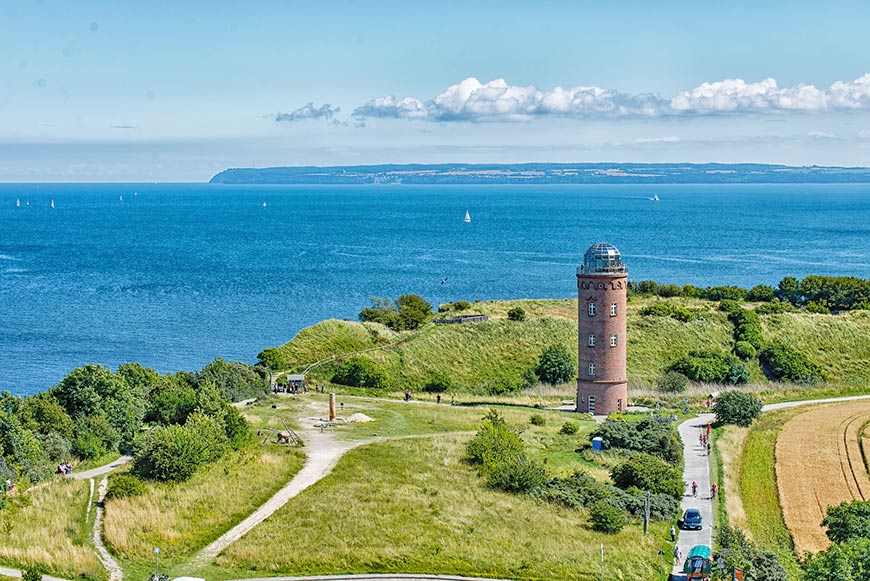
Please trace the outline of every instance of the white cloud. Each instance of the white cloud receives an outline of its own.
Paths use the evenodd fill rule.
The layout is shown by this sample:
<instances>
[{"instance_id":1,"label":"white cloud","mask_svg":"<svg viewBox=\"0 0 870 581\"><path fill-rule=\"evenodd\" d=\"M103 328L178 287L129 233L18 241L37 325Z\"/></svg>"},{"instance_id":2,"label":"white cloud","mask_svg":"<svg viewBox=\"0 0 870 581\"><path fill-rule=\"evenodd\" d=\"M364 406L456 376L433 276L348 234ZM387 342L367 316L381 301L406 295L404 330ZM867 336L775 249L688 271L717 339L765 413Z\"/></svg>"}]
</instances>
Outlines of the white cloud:
<instances>
[{"instance_id":1,"label":"white cloud","mask_svg":"<svg viewBox=\"0 0 870 581\"><path fill-rule=\"evenodd\" d=\"M550 91L543 91L533 86L511 86L503 79L497 79L484 84L471 76L426 102L410 97L399 99L391 96L375 99L354 110L354 117L378 117L440 121L521 121L543 116L595 117L606 116L659 116L667 102L655 95L644 94L633 96L607 89L581 86L567 89L557 87Z\"/></svg>"},{"instance_id":2,"label":"white cloud","mask_svg":"<svg viewBox=\"0 0 870 581\"><path fill-rule=\"evenodd\" d=\"M546 91L533 86L510 85L502 78L483 83L472 76L426 101L413 97L398 98L391 96L377 98L355 109L353 115L358 118L373 117L422 120L438 122L449 121L485 122L490 121L524 121L539 117L605 118L622 117L647 118L705 115L802 111L817 112L836 110L870 110L870 73L850 82L838 81L825 90L808 84L800 84L790 87L779 87L774 78L749 83L739 78L704 83L692 89L681 92L669 100L654 93L629 94L594 86L559 87Z\"/></svg>"},{"instance_id":3,"label":"white cloud","mask_svg":"<svg viewBox=\"0 0 870 581\"><path fill-rule=\"evenodd\" d=\"M279 113L274 116L275 122L293 122L307 120L324 119L328 121L332 120L335 114L340 112L340 107L334 107L327 103L325 103L319 107L315 107L313 102L310 102L290 113Z\"/></svg>"}]
</instances>

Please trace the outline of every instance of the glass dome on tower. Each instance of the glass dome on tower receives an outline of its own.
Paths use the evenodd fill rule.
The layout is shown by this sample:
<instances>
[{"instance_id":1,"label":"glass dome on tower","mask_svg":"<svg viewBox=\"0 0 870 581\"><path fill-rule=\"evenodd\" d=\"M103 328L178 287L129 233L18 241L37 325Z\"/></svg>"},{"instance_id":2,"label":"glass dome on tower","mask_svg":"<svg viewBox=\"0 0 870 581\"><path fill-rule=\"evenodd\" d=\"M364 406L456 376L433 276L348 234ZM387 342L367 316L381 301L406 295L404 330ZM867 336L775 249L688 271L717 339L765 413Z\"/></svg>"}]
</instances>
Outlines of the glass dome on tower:
<instances>
[{"instance_id":1,"label":"glass dome on tower","mask_svg":"<svg viewBox=\"0 0 870 581\"><path fill-rule=\"evenodd\" d=\"M585 274L589 275L600 274L624 274L627 272L625 264L621 261L621 255L618 249L613 245L607 242L600 242L593 245L585 252L583 264L578 268L578 274Z\"/></svg>"}]
</instances>

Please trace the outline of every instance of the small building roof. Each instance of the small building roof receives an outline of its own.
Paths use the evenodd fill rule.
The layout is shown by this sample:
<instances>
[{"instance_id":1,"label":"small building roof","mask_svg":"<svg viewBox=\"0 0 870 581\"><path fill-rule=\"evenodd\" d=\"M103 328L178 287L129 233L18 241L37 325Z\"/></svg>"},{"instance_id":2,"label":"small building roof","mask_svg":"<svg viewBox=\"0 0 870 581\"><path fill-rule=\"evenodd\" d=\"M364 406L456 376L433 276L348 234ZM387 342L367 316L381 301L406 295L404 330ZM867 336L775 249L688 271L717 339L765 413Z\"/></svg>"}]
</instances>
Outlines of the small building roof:
<instances>
[{"instance_id":1,"label":"small building roof","mask_svg":"<svg viewBox=\"0 0 870 581\"><path fill-rule=\"evenodd\" d=\"M291 381L304 381L306 375L302 374L288 374L287 373L286 378Z\"/></svg>"}]
</instances>

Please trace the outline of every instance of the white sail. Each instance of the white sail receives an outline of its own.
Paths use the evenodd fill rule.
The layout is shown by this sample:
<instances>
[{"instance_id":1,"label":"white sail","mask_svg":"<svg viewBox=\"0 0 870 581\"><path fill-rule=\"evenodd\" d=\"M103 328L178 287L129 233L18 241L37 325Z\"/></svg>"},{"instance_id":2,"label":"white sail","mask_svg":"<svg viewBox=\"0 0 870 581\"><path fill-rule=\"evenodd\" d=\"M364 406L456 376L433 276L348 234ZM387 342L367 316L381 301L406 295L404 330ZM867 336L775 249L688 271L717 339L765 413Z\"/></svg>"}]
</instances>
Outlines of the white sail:
<instances>
[{"instance_id":1,"label":"white sail","mask_svg":"<svg viewBox=\"0 0 870 581\"><path fill-rule=\"evenodd\" d=\"M471 218L468 210L467 209L464 220L465 223L469 223L471 222Z\"/></svg>"},{"instance_id":2,"label":"white sail","mask_svg":"<svg viewBox=\"0 0 870 581\"><path fill-rule=\"evenodd\" d=\"M119 201L123 202L123 195L119 195Z\"/></svg>"},{"instance_id":3,"label":"white sail","mask_svg":"<svg viewBox=\"0 0 870 581\"><path fill-rule=\"evenodd\" d=\"M264 201L262 205L263 207L267 207L267 202Z\"/></svg>"},{"instance_id":4,"label":"white sail","mask_svg":"<svg viewBox=\"0 0 870 581\"><path fill-rule=\"evenodd\" d=\"M55 203L53 199L52 199L50 204L51 208L55 208Z\"/></svg>"},{"instance_id":5,"label":"white sail","mask_svg":"<svg viewBox=\"0 0 870 581\"><path fill-rule=\"evenodd\" d=\"M16 207L20 208L21 204L20 202L20 198L17 198L16 201Z\"/></svg>"}]
</instances>

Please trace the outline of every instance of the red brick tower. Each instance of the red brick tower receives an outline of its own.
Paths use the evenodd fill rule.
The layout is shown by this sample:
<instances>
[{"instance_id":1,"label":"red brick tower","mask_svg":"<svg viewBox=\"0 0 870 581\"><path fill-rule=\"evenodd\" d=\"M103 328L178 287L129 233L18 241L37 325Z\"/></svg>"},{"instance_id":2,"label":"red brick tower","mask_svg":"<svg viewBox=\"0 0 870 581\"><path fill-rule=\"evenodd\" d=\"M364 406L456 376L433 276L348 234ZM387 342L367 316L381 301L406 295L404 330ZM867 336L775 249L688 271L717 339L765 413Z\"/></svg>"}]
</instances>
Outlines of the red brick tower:
<instances>
[{"instance_id":1,"label":"red brick tower","mask_svg":"<svg viewBox=\"0 0 870 581\"><path fill-rule=\"evenodd\" d=\"M577 268L578 294L578 378L577 411L593 413L599 415L626 410L628 397L626 360L626 309L627 271L618 249L609 243L595 243L585 252L583 265Z\"/></svg>"}]
</instances>

